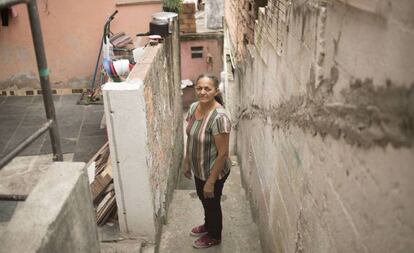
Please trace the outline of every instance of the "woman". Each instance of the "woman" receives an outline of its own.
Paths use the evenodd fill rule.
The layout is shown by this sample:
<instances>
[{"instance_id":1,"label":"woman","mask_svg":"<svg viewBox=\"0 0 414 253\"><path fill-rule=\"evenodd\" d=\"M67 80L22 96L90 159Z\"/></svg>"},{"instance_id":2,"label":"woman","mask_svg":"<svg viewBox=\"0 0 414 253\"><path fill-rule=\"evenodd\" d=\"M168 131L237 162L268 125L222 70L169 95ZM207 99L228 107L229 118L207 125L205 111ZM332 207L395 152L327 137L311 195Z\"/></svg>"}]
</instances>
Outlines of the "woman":
<instances>
[{"instance_id":1,"label":"woman","mask_svg":"<svg viewBox=\"0 0 414 253\"><path fill-rule=\"evenodd\" d=\"M191 179L193 171L197 193L202 203L204 210L204 224L193 228L190 233L193 236L201 236L192 243L195 248L205 248L221 244L222 216L220 201L224 184L230 172L230 162L228 157L229 141L229 136L231 128L230 121L222 104L222 101L218 87L219 83L217 77L210 75L202 75L197 78L195 87L196 95L199 100L191 105L186 120L189 123L186 129L187 137L187 148L184 163L184 174L187 178Z\"/></svg>"}]
</instances>

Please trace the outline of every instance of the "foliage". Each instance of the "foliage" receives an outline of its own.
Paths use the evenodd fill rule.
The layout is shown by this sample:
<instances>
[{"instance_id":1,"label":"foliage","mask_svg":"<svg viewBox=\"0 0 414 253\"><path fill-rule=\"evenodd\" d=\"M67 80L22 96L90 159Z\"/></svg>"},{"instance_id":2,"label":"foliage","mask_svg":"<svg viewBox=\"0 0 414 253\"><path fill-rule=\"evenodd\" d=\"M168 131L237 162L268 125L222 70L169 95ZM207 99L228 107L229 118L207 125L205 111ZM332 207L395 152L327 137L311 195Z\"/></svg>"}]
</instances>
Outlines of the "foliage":
<instances>
[{"instance_id":1,"label":"foliage","mask_svg":"<svg viewBox=\"0 0 414 253\"><path fill-rule=\"evenodd\" d=\"M163 7L164 11L175 12L175 13L179 13L181 9L181 5L183 1L184 0L164 0Z\"/></svg>"}]
</instances>

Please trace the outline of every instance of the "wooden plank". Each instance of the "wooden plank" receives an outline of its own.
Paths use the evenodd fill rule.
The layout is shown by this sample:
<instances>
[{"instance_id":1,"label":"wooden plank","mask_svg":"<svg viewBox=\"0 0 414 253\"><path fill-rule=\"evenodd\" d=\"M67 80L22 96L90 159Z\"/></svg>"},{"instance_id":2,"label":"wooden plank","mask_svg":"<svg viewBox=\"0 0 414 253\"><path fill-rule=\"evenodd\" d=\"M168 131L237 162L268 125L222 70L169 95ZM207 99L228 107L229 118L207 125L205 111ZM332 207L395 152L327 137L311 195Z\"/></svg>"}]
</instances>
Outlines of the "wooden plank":
<instances>
[{"instance_id":1,"label":"wooden plank","mask_svg":"<svg viewBox=\"0 0 414 253\"><path fill-rule=\"evenodd\" d=\"M108 148L109 151L109 142L106 142L95 154L88 162L86 165L86 167L89 167L92 163L96 161L99 156L100 156L102 152L103 153L104 150Z\"/></svg>"},{"instance_id":2,"label":"wooden plank","mask_svg":"<svg viewBox=\"0 0 414 253\"><path fill-rule=\"evenodd\" d=\"M96 176L95 180L94 180L90 186L94 203L96 203L99 198L104 192L107 186L111 183L113 179L112 178L109 174L107 174L104 176L100 175Z\"/></svg>"},{"instance_id":3,"label":"wooden plank","mask_svg":"<svg viewBox=\"0 0 414 253\"><path fill-rule=\"evenodd\" d=\"M111 191L105 196L103 200L98 207L97 210L96 217L98 226L99 225L103 225L110 216L116 207L116 202L115 195L113 191Z\"/></svg>"}]
</instances>

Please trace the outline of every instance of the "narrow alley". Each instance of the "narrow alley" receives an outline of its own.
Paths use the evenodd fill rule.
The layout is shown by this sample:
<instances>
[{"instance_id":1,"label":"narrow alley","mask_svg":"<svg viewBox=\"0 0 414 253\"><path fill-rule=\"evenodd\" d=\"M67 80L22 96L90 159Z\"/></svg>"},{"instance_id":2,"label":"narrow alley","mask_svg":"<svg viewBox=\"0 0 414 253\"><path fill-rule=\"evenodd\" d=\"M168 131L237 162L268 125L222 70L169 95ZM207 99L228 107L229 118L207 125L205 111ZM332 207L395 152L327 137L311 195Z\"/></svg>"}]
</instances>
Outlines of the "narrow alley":
<instances>
[{"instance_id":1,"label":"narrow alley","mask_svg":"<svg viewBox=\"0 0 414 253\"><path fill-rule=\"evenodd\" d=\"M405 0L89 0L80 4L70 1L0 0L1 23L0 32L0 208L0 253L60 252L65 253L342 253L414 253L414 71L414 1Z\"/></svg>"},{"instance_id":2,"label":"narrow alley","mask_svg":"<svg viewBox=\"0 0 414 253\"><path fill-rule=\"evenodd\" d=\"M244 191L241 186L241 176L236 157L232 157L233 164L230 175L223 191L222 204L224 216L223 221L223 238L225 238L220 246L204 250L204 252L216 253L221 252L242 252L261 253L259 234L256 225L252 220L252 216L248 202ZM190 244L197 238L190 236L189 232L193 226L199 224L203 219L203 211L202 206L198 199L194 186L194 182L182 182L174 192L172 203L170 207L171 210L167 218L167 223L163 228L161 239L159 252L164 253L183 252L181 253L194 252L198 252L198 249L194 249ZM181 180L190 180L183 178Z\"/></svg>"}]
</instances>

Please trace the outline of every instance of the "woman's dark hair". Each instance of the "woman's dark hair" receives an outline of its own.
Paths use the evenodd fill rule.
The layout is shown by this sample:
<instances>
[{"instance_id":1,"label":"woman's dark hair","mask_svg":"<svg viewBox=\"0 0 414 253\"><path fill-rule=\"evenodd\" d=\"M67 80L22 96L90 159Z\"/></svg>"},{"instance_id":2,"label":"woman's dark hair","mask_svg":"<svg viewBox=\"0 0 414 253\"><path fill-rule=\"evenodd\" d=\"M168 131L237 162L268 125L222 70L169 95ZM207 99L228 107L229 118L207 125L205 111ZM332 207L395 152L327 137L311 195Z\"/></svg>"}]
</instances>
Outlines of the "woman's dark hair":
<instances>
[{"instance_id":1,"label":"woman's dark hair","mask_svg":"<svg viewBox=\"0 0 414 253\"><path fill-rule=\"evenodd\" d=\"M217 77L212 74L205 74L207 73L199 75L197 79L196 80L195 85L197 85L198 81L203 78L207 78L213 81L214 87L217 89L219 89L219 81ZM215 100L224 107L224 103L223 98L220 90L218 94L218 95L215 96Z\"/></svg>"}]
</instances>

